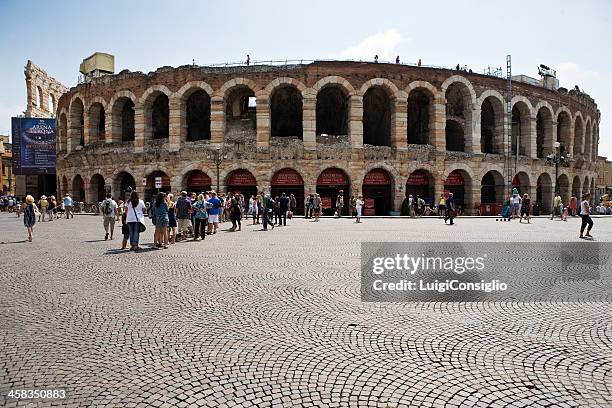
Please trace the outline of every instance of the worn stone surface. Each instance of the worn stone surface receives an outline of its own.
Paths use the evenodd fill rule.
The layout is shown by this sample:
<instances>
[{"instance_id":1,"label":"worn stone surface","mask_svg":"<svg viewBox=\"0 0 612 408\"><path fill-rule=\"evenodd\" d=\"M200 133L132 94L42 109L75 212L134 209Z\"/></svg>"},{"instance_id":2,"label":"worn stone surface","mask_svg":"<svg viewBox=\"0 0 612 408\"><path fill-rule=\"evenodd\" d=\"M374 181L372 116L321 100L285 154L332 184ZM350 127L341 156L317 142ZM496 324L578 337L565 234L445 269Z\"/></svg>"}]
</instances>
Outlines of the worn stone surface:
<instances>
[{"instance_id":1,"label":"worn stone surface","mask_svg":"<svg viewBox=\"0 0 612 408\"><path fill-rule=\"evenodd\" d=\"M360 298L360 241L456 241L493 242L536 241L577 241L578 219L565 222L535 219L531 225L499 223L489 219L459 219L452 232L438 219L367 219L358 226L348 219L324 219L318 224L299 218L265 233L245 223L242 233L221 232L202 241L176 244L169 249L138 253L118 252L119 240L105 241L100 217L83 216L36 225L34 243L13 243L25 237L24 225L14 215L0 214L0 238L4 264L0 277L0 406L50 406L52 401L7 400L9 389L66 389L67 399L53 401L54 406L281 407L308 406L326 407L501 406L612 406L612 306L607 303L361 303ZM612 219L596 218L595 236L602 241L612 241ZM518 267L525 261L518 252L514 264ZM141 241L152 242L150 227Z\"/></svg>"}]
</instances>

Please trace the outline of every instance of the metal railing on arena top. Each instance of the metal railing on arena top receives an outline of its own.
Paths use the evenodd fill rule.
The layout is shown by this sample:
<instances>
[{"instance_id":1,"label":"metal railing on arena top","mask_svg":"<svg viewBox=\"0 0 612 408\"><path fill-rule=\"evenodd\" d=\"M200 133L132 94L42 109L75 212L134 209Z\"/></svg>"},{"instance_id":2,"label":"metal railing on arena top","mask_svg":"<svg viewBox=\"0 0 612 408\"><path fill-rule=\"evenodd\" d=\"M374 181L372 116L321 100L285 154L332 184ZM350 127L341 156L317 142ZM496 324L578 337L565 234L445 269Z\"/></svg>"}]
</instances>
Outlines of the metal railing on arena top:
<instances>
[{"instance_id":1,"label":"metal railing on arena top","mask_svg":"<svg viewBox=\"0 0 612 408\"><path fill-rule=\"evenodd\" d=\"M236 62L231 62L208 64L200 65L204 67L234 67L254 65L277 66L309 64L315 62L347 62L370 63L374 63L374 60L368 60L346 59L341 60L329 59L287 59L285 60L266 60L250 61L248 65L246 61ZM397 64L393 61L383 60L379 59L378 63L383 64L401 65L418 67L418 63L411 63L401 62ZM445 69L451 70L456 68L433 65L421 64L420 67L428 68Z\"/></svg>"}]
</instances>

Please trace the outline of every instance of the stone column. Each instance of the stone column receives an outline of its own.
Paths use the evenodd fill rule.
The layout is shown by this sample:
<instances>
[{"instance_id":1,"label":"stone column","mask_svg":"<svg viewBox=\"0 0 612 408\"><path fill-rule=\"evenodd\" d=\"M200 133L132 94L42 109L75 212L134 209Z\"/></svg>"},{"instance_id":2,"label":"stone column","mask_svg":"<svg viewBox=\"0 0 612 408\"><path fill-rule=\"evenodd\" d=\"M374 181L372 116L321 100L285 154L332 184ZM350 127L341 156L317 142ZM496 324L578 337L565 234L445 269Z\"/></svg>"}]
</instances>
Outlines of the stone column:
<instances>
[{"instance_id":1,"label":"stone column","mask_svg":"<svg viewBox=\"0 0 612 408\"><path fill-rule=\"evenodd\" d=\"M268 148L270 144L271 130L270 102L268 94L258 94L256 97L256 110L257 148Z\"/></svg>"},{"instance_id":2,"label":"stone column","mask_svg":"<svg viewBox=\"0 0 612 408\"><path fill-rule=\"evenodd\" d=\"M444 98L437 98L432 102L432 110L430 114L430 144L434 146L439 151L446 151L446 136L445 132L446 122L446 115L445 102Z\"/></svg>"},{"instance_id":3,"label":"stone column","mask_svg":"<svg viewBox=\"0 0 612 408\"><path fill-rule=\"evenodd\" d=\"M465 121L465 151L477 154L481 154L481 128L480 119L481 115L480 108L479 106L472 109L471 114Z\"/></svg>"},{"instance_id":4,"label":"stone column","mask_svg":"<svg viewBox=\"0 0 612 408\"><path fill-rule=\"evenodd\" d=\"M84 146L88 146L91 141L92 137L90 126L90 119L88 114L84 114L83 122L84 142Z\"/></svg>"},{"instance_id":5,"label":"stone column","mask_svg":"<svg viewBox=\"0 0 612 408\"><path fill-rule=\"evenodd\" d=\"M392 108L393 106L391 117L391 146L401 149L407 149L407 99L403 97L392 98Z\"/></svg>"},{"instance_id":6,"label":"stone column","mask_svg":"<svg viewBox=\"0 0 612 408\"><path fill-rule=\"evenodd\" d=\"M303 145L305 151L316 151L316 96L313 91L312 93L307 93L303 95Z\"/></svg>"},{"instance_id":7,"label":"stone column","mask_svg":"<svg viewBox=\"0 0 612 408\"><path fill-rule=\"evenodd\" d=\"M117 140L115 138L117 137L112 121L112 108L107 109L109 110L105 110L105 143L110 143L121 140L121 135L119 134Z\"/></svg>"},{"instance_id":8,"label":"stone column","mask_svg":"<svg viewBox=\"0 0 612 408\"><path fill-rule=\"evenodd\" d=\"M213 96L211 99L211 142L220 144L224 142L225 128L225 102L222 96ZM259 112L259 106L257 106L257 112Z\"/></svg>"},{"instance_id":9,"label":"stone column","mask_svg":"<svg viewBox=\"0 0 612 408\"><path fill-rule=\"evenodd\" d=\"M362 150L363 146L363 99L361 95L351 95L349 98L349 118L348 129L351 145L353 149L357 148Z\"/></svg>"},{"instance_id":10,"label":"stone column","mask_svg":"<svg viewBox=\"0 0 612 408\"><path fill-rule=\"evenodd\" d=\"M528 120L529 120L529 145L526 151L526 155L533 159L537 159L537 124L536 126L537 116L530 116Z\"/></svg>"},{"instance_id":11,"label":"stone column","mask_svg":"<svg viewBox=\"0 0 612 408\"><path fill-rule=\"evenodd\" d=\"M469 215L473 215L477 214L477 213L474 207L475 204L481 204L481 188L479 180L472 180L471 186L465 186L465 195L464 214Z\"/></svg>"},{"instance_id":12,"label":"stone column","mask_svg":"<svg viewBox=\"0 0 612 408\"><path fill-rule=\"evenodd\" d=\"M145 138L145 111L144 106L139 104L135 108L134 122L135 126L134 153L143 153L146 136ZM141 181L136 180L138 187L142 187L138 184Z\"/></svg>"},{"instance_id":13,"label":"stone column","mask_svg":"<svg viewBox=\"0 0 612 408\"><path fill-rule=\"evenodd\" d=\"M169 130L168 151L177 151L180 149L181 141L184 140L184 128L183 126L185 114L184 106L181 102L181 97L173 94L169 99Z\"/></svg>"},{"instance_id":14,"label":"stone column","mask_svg":"<svg viewBox=\"0 0 612 408\"><path fill-rule=\"evenodd\" d=\"M575 136L575 126L571 126L570 124L569 129L569 140L570 142L568 147L567 153L573 157L574 146L575 142L574 138Z\"/></svg>"}]
</instances>

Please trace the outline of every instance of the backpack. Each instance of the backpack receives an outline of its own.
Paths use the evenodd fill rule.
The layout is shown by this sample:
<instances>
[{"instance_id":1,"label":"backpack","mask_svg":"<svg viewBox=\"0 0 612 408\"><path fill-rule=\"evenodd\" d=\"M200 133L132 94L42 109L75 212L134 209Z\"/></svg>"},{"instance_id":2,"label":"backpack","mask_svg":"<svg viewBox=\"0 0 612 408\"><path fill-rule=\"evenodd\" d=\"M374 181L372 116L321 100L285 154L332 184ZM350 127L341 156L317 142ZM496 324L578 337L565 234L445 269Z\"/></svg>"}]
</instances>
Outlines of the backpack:
<instances>
[{"instance_id":1,"label":"backpack","mask_svg":"<svg viewBox=\"0 0 612 408\"><path fill-rule=\"evenodd\" d=\"M104 214L107 215L111 215L112 213L112 206L111 201L107 199L104 203Z\"/></svg>"}]
</instances>

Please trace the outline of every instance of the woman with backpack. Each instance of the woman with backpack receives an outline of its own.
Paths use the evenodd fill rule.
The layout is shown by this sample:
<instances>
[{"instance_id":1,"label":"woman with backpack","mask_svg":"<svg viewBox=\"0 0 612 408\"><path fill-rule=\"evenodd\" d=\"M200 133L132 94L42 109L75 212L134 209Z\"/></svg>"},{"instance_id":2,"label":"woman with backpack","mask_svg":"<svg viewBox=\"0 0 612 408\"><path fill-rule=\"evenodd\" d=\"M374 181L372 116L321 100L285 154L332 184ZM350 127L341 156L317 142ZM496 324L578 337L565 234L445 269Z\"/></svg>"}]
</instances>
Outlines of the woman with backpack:
<instances>
[{"instance_id":1,"label":"woman with backpack","mask_svg":"<svg viewBox=\"0 0 612 408\"><path fill-rule=\"evenodd\" d=\"M25 200L24 217L23 219L24 225L27 229L28 233L28 241L32 243L33 233L33 227L36 222L36 207L34 203L34 199L31 195L27 195Z\"/></svg>"}]
</instances>

